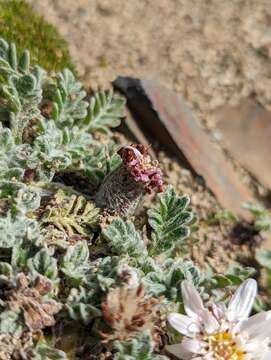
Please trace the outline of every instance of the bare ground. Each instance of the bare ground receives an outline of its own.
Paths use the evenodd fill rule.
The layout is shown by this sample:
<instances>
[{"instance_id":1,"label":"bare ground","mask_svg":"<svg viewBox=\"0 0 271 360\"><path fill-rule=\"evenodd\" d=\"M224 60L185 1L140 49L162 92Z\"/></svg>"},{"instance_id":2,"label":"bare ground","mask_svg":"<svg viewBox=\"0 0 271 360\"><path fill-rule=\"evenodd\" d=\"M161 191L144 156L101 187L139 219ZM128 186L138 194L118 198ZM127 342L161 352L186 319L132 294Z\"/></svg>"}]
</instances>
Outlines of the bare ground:
<instances>
[{"instance_id":1,"label":"bare ground","mask_svg":"<svg viewBox=\"0 0 271 360\"><path fill-rule=\"evenodd\" d=\"M122 0L42 0L28 0L39 13L56 26L68 42L72 56L85 83L92 87L108 87L111 81L120 75L148 78L155 78L170 88L182 93L202 116L210 128L216 120L210 115L210 111L224 104L238 104L241 99L255 93L256 98L267 107L271 109L271 2L267 0L159 0L155 1L149 0L132 1Z\"/></svg>"}]
</instances>

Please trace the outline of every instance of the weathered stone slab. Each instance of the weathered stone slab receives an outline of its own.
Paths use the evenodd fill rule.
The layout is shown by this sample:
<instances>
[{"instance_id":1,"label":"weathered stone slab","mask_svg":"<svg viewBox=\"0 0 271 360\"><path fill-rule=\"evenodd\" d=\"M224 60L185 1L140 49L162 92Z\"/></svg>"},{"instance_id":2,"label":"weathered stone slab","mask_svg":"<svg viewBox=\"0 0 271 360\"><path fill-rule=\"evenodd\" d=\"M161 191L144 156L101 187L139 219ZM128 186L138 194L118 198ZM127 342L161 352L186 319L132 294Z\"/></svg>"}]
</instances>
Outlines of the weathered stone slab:
<instances>
[{"instance_id":1,"label":"weathered stone slab","mask_svg":"<svg viewBox=\"0 0 271 360\"><path fill-rule=\"evenodd\" d=\"M223 144L232 155L239 162L261 183L271 190L271 112L267 111L253 99L247 99L240 105L233 108L226 108L224 107L215 112L215 114L217 121L217 127L221 135Z\"/></svg>"},{"instance_id":2,"label":"weathered stone slab","mask_svg":"<svg viewBox=\"0 0 271 360\"><path fill-rule=\"evenodd\" d=\"M223 154L211 141L208 134L202 129L197 118L192 113L189 107L180 96L160 85L152 81L139 80L130 78L118 78L114 83L115 88L119 90L126 96L129 107L136 117L139 122L164 146L175 154L180 156L191 169L197 174L203 177L207 186L213 192L217 199L223 207L234 212L247 217L247 213L241 207L242 203L249 201L253 201L253 197L250 191L241 181L231 165L225 158Z\"/></svg>"}]
</instances>

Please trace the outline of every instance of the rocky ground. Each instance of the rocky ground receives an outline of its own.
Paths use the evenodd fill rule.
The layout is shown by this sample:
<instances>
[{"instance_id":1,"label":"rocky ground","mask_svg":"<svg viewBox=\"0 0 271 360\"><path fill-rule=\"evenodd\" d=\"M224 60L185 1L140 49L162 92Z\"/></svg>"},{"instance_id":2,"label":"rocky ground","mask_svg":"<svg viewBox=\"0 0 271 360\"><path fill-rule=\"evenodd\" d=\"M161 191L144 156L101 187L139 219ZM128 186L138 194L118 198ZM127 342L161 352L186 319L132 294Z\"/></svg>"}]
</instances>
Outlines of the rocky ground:
<instances>
[{"instance_id":1,"label":"rocky ground","mask_svg":"<svg viewBox=\"0 0 271 360\"><path fill-rule=\"evenodd\" d=\"M183 95L206 127L210 130L215 130L217 109L225 105L236 105L251 94L268 109L271 109L271 28L270 24L271 12L271 3L267 0L235 0L228 2L221 0L160 0L154 2L150 0L133 1L117 0L79 0L75 2L71 0L28 0L35 10L44 16L46 20L55 25L64 38L68 41L70 52L85 85L93 89L110 87L111 81L120 75L156 80ZM212 228L206 223L206 219L221 210L211 193L194 179L188 171L161 154L160 158L170 182L181 192L185 192L192 196L192 205L205 225L201 227L199 235L200 245L195 247L195 260L203 265L207 258L211 266L225 268L228 264L229 258L236 258L236 250L230 238L230 230L218 221ZM245 183L251 183L251 179L243 169L233 162ZM247 252L248 246L245 250L239 247L238 252Z\"/></svg>"}]
</instances>

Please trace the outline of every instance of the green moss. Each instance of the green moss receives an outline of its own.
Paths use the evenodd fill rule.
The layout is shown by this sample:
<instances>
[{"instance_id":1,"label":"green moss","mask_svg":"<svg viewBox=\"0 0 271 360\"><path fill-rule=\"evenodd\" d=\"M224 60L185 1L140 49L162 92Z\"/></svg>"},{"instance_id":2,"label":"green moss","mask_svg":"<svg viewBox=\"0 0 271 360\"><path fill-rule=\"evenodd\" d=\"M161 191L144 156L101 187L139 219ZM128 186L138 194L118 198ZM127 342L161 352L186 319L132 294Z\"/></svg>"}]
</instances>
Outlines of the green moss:
<instances>
[{"instance_id":1,"label":"green moss","mask_svg":"<svg viewBox=\"0 0 271 360\"><path fill-rule=\"evenodd\" d=\"M32 63L37 63L49 71L56 71L63 70L63 68L67 67L73 71L75 70L70 58L66 42L61 37L53 26L49 24L40 16L33 12L32 7L23 0L0 0L0 37L2 37L9 42L16 42L18 50L28 49L31 53Z\"/></svg>"}]
</instances>

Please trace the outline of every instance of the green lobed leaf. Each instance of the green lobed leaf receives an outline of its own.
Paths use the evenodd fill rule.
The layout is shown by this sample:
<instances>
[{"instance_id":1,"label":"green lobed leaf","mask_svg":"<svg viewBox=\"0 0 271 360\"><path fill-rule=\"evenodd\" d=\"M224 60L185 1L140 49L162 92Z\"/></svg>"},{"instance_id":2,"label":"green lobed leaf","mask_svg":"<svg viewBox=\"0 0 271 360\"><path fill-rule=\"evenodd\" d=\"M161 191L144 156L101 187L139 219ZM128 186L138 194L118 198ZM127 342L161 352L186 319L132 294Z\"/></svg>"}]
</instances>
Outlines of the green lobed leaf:
<instances>
[{"instance_id":1,"label":"green lobed leaf","mask_svg":"<svg viewBox=\"0 0 271 360\"><path fill-rule=\"evenodd\" d=\"M68 171L77 170L83 170L85 158L93 141L90 135L78 129L78 127L59 129L54 121L41 121L41 133L35 140L33 145L34 149L33 150L37 160L36 161L38 165L39 176L42 181L51 181L55 173L67 169Z\"/></svg>"},{"instance_id":2,"label":"green lobed leaf","mask_svg":"<svg viewBox=\"0 0 271 360\"><path fill-rule=\"evenodd\" d=\"M193 282L193 283L197 288L204 279L203 275L195 265L190 261L167 259L161 267L156 265L154 269L146 274L142 279L142 281L146 288L149 293L157 297L164 296L167 301L181 301L181 284L183 280L187 279Z\"/></svg>"},{"instance_id":3,"label":"green lobed leaf","mask_svg":"<svg viewBox=\"0 0 271 360\"><path fill-rule=\"evenodd\" d=\"M46 277L56 284L59 280L58 277L58 273L57 262L50 252L50 251L45 248L42 248L41 250L37 252L35 256L27 260L27 266L29 270L33 277L37 276L38 275L42 275Z\"/></svg>"},{"instance_id":4,"label":"green lobed leaf","mask_svg":"<svg viewBox=\"0 0 271 360\"><path fill-rule=\"evenodd\" d=\"M36 210L40 205L41 198L37 190L28 188L27 186L23 186L23 183L16 194L16 192L12 195L14 195L14 201L17 211L21 212L25 214L29 211Z\"/></svg>"},{"instance_id":5,"label":"green lobed leaf","mask_svg":"<svg viewBox=\"0 0 271 360\"><path fill-rule=\"evenodd\" d=\"M85 276L86 272L88 269L89 253L88 246L86 241L81 241L73 245L68 248L62 260L61 265L61 270L73 283L78 284L82 281Z\"/></svg>"},{"instance_id":6,"label":"green lobed leaf","mask_svg":"<svg viewBox=\"0 0 271 360\"><path fill-rule=\"evenodd\" d=\"M29 160L31 150L29 145L25 144L20 145L16 145L11 130L7 128L3 128L0 122L0 181L15 180L22 180L24 172L30 159Z\"/></svg>"},{"instance_id":7,"label":"green lobed leaf","mask_svg":"<svg viewBox=\"0 0 271 360\"><path fill-rule=\"evenodd\" d=\"M8 44L3 40L1 38L0 65L0 75L3 79L0 83L0 94L5 100L2 104L2 111L9 112L10 114L6 119L9 123L16 143L18 144L23 142L23 132L33 119L40 119L40 114L39 105L42 99L42 81L45 72L40 67L29 68L29 54L25 52L22 55L19 60L19 66L17 59L18 58L15 44Z\"/></svg>"},{"instance_id":8,"label":"green lobed leaf","mask_svg":"<svg viewBox=\"0 0 271 360\"><path fill-rule=\"evenodd\" d=\"M229 267L225 273L225 276L230 280L232 285L237 286L238 286L245 280L255 275L256 271L254 268L250 267L244 267L240 265L237 265Z\"/></svg>"},{"instance_id":9,"label":"green lobed leaf","mask_svg":"<svg viewBox=\"0 0 271 360\"><path fill-rule=\"evenodd\" d=\"M65 305L69 315L72 320L79 321L86 325L95 318L100 317L102 314L100 310L92 304L94 300L93 297L93 293L82 287L77 288L72 288L68 297Z\"/></svg>"},{"instance_id":10,"label":"green lobed leaf","mask_svg":"<svg viewBox=\"0 0 271 360\"><path fill-rule=\"evenodd\" d=\"M6 70L8 73L14 71L27 72L29 71L30 55L28 51L23 51L19 58L20 59L17 59L18 55L14 44L8 44L4 39L0 38L0 58L3 62L3 68L4 66L4 61L6 64L7 70ZM4 70L1 69L3 72Z\"/></svg>"},{"instance_id":11,"label":"green lobed leaf","mask_svg":"<svg viewBox=\"0 0 271 360\"><path fill-rule=\"evenodd\" d=\"M23 247L22 244L15 244L12 249L11 262L12 267L15 268L24 269L26 268L28 259L30 259L36 253L34 252L32 247L29 243L25 243Z\"/></svg>"},{"instance_id":12,"label":"green lobed leaf","mask_svg":"<svg viewBox=\"0 0 271 360\"><path fill-rule=\"evenodd\" d=\"M45 99L53 100L53 111L52 116L56 123L59 128L63 128L66 126L70 127L74 125L77 120L84 119L87 114L87 109L88 103L84 100L86 96L86 92L82 88L82 84L76 80L73 74L69 69L66 69L62 72L57 74L55 83L51 84L45 88Z\"/></svg>"},{"instance_id":13,"label":"green lobed leaf","mask_svg":"<svg viewBox=\"0 0 271 360\"><path fill-rule=\"evenodd\" d=\"M152 254L157 254L169 250L177 242L184 241L190 234L190 230L189 226L194 218L193 214L188 207L190 201L188 196L185 195L181 197L177 195L172 186L168 186L164 193L159 196L160 204L159 208L148 209L148 220L152 230L152 242L150 252Z\"/></svg>"},{"instance_id":14,"label":"green lobed leaf","mask_svg":"<svg viewBox=\"0 0 271 360\"><path fill-rule=\"evenodd\" d=\"M133 223L130 221L125 221L121 218L117 218L112 221L112 223L105 228L102 232L102 236L106 241L108 247L113 254L121 255L122 254L127 254L132 257L137 256L142 256L147 255L146 247L140 235L136 230Z\"/></svg>"},{"instance_id":15,"label":"green lobed leaf","mask_svg":"<svg viewBox=\"0 0 271 360\"><path fill-rule=\"evenodd\" d=\"M138 337L131 340L127 342L122 342L118 341L114 342L114 347L117 352L114 357L114 360L165 360L169 359L165 356L158 355L153 353L154 349L154 344L151 336L148 331L144 331L143 333L138 335Z\"/></svg>"},{"instance_id":16,"label":"green lobed leaf","mask_svg":"<svg viewBox=\"0 0 271 360\"><path fill-rule=\"evenodd\" d=\"M123 115L124 103L124 99L119 97L114 99L112 92L101 92L94 95L91 99L89 107L88 114L82 123L81 121L81 127L84 127L85 130L92 132L98 131L109 134L110 133L109 128L116 127L120 125L120 119Z\"/></svg>"},{"instance_id":17,"label":"green lobed leaf","mask_svg":"<svg viewBox=\"0 0 271 360\"><path fill-rule=\"evenodd\" d=\"M17 244L21 244L22 242L26 240L30 242L35 243L39 242L39 227L37 222L29 219L22 214L15 215L15 217L11 215L11 212L7 212L6 217L0 217L0 248L11 248Z\"/></svg>"},{"instance_id":18,"label":"green lobed leaf","mask_svg":"<svg viewBox=\"0 0 271 360\"><path fill-rule=\"evenodd\" d=\"M101 143L96 143L89 149L89 153L87 157L84 161L84 171L90 182L94 187L96 187L101 184L104 179L108 174L116 169L120 165L121 161L120 157L116 151L116 146L112 143L108 145L100 144Z\"/></svg>"}]
</instances>

